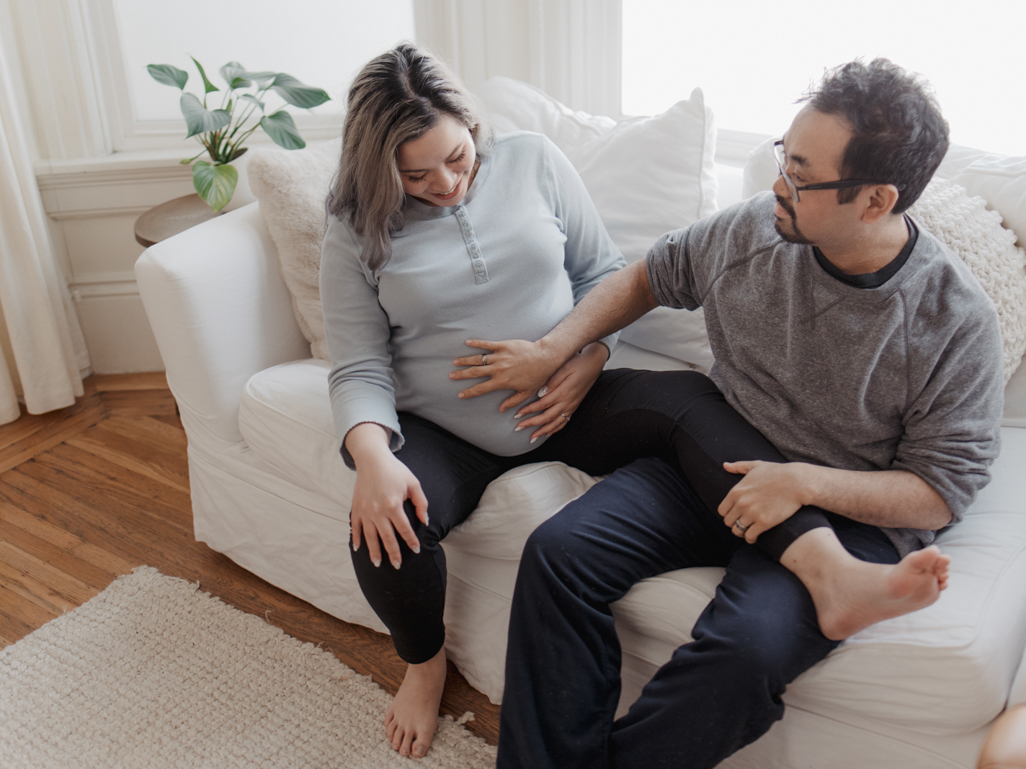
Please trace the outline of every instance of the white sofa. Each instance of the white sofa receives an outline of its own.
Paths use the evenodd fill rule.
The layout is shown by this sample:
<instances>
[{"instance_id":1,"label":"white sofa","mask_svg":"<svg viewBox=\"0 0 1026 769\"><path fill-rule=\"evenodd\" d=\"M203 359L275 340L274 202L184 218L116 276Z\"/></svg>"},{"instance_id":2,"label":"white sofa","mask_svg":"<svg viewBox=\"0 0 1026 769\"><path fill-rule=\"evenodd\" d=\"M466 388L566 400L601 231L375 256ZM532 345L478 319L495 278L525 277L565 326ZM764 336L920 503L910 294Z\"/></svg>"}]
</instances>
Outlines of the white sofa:
<instances>
[{"instance_id":1,"label":"white sofa","mask_svg":"<svg viewBox=\"0 0 1026 769\"><path fill-rule=\"evenodd\" d=\"M302 333L260 203L229 213L148 249L135 265L138 283L186 429L196 537L258 575L339 618L385 631L360 594L347 550L349 508L354 478L338 454L326 387L327 362L311 358L310 342ZM784 767L973 767L988 726L1003 709L1026 642L1026 371L1024 366L1008 385L1002 454L993 468L994 480L978 497L965 521L940 535L938 542L952 557L951 585L934 607L869 628L846 642L788 688L786 715L768 734L721 764L734 769ZM621 124L570 112L522 84L502 80L489 83L482 96L500 129L527 127L548 132L577 166L627 258L638 258L659 233L726 205L773 180L758 150L747 168L713 164L714 128L698 91L664 116ZM449 655L471 683L495 702L500 702L509 607L520 552L529 531L597 480L556 463L522 466L492 483L473 516L444 542L450 572L446 616ZM689 629L716 589L720 568L679 570L638 584L614 609L623 649L623 709L675 647L689 640ZM710 363L699 316L665 310L626 332L609 365L656 368L705 367ZM981 154L955 148L941 173L957 177ZM1018 210L1004 210L1006 223L1026 219L1026 193ZM987 200L1007 195L1007 185Z\"/></svg>"}]
</instances>

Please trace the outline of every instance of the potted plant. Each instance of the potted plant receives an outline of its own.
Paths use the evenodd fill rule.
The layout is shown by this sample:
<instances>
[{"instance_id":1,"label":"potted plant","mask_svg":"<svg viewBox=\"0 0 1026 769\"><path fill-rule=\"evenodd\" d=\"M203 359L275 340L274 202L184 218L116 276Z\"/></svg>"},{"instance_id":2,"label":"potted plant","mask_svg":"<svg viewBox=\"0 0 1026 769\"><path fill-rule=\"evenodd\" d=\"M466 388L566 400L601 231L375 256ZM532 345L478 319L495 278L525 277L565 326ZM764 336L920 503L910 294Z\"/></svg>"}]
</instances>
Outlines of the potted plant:
<instances>
[{"instance_id":1,"label":"potted plant","mask_svg":"<svg viewBox=\"0 0 1026 769\"><path fill-rule=\"evenodd\" d=\"M265 99L271 90L293 106L310 109L331 99L323 89L306 85L288 74L265 71L249 72L236 60L225 64L219 71L227 86L216 109L208 109L207 95L223 90L210 82L202 66L194 57L190 57L198 69L204 88L202 99L184 90L189 77L187 72L168 64L152 64L147 67L149 74L160 83L176 87L182 92L180 106L188 128L187 139L195 136L205 149L194 157L182 160L182 164L193 164L193 181L197 193L217 213L231 200L238 181L238 173L231 163L248 150L242 144L258 128L262 128L277 145L290 150L304 148L305 144L296 127L291 115L283 108L266 115ZM211 160L196 160L206 153ZM253 119L259 111L259 120Z\"/></svg>"}]
</instances>

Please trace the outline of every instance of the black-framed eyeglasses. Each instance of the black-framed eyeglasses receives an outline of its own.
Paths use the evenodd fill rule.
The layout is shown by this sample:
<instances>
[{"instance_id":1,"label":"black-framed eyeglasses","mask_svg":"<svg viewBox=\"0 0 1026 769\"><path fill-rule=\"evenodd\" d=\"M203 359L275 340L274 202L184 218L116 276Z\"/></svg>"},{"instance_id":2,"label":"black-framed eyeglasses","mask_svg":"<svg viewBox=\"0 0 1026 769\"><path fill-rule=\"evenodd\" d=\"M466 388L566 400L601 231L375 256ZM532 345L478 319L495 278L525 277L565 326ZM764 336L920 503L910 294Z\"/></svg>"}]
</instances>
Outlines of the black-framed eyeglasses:
<instances>
[{"instance_id":1,"label":"black-framed eyeglasses","mask_svg":"<svg viewBox=\"0 0 1026 769\"><path fill-rule=\"evenodd\" d=\"M893 184L879 180L857 179L851 179L798 186L790 175L785 170L788 164L788 158L783 146L783 140L777 140L773 146L774 156L777 164L779 173L783 178L791 198L797 203L800 199L799 191L806 191L840 189L850 188L868 184ZM904 189L904 185L893 185L900 191Z\"/></svg>"}]
</instances>

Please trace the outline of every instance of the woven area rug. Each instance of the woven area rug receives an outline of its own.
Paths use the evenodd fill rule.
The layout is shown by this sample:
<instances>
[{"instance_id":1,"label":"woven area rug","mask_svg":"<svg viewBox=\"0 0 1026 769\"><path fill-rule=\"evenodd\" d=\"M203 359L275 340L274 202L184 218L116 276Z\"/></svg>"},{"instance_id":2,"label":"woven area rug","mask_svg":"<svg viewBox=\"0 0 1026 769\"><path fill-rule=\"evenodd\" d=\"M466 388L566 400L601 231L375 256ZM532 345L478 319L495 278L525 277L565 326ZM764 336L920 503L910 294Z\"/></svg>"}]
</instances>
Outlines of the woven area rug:
<instances>
[{"instance_id":1,"label":"woven area rug","mask_svg":"<svg viewBox=\"0 0 1026 769\"><path fill-rule=\"evenodd\" d=\"M449 718L442 719L429 756L415 762L397 756L383 738L382 720L391 696L341 663L330 653L294 639L260 618L240 611L199 590L199 585L166 576L148 566L119 579L88 602L0 652L0 767L7 769L50 767L71 768L242 767L451 767L460 769L494 767L496 750Z\"/></svg>"}]
</instances>

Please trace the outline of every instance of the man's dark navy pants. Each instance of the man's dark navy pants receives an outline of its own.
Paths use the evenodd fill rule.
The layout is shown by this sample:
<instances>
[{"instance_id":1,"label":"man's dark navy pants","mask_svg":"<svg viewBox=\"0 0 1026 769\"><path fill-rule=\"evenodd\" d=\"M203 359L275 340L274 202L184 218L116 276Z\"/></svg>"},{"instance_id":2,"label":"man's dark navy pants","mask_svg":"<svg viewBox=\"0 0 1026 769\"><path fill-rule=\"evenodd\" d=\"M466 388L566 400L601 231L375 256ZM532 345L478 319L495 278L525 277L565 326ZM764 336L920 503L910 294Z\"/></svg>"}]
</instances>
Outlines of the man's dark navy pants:
<instances>
[{"instance_id":1,"label":"man's dark navy pants","mask_svg":"<svg viewBox=\"0 0 1026 769\"><path fill-rule=\"evenodd\" d=\"M812 600L802 583L781 565L731 533L678 472L660 459L641 459L613 473L536 530L528 541L520 565L511 614L498 759L498 769L554 769L619 767L693 769L712 766L766 732L783 714L782 696L788 684L838 645L820 633ZM692 630L693 641L678 648L652 679L626 715L614 721L619 694L620 649L609 606L641 579L691 566L724 566L727 574ZM830 514L830 520L842 544L859 559L895 564L899 554L880 529Z\"/></svg>"}]
</instances>

